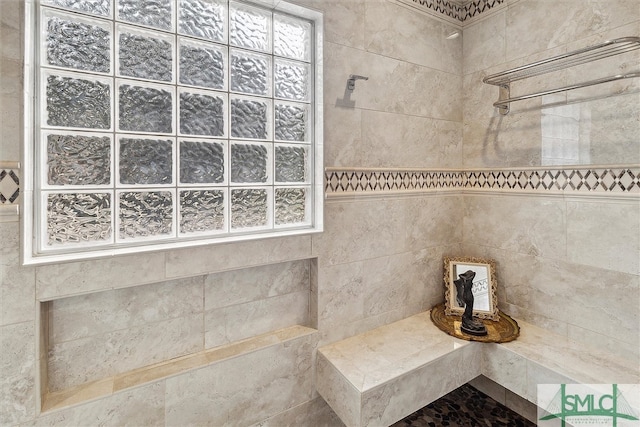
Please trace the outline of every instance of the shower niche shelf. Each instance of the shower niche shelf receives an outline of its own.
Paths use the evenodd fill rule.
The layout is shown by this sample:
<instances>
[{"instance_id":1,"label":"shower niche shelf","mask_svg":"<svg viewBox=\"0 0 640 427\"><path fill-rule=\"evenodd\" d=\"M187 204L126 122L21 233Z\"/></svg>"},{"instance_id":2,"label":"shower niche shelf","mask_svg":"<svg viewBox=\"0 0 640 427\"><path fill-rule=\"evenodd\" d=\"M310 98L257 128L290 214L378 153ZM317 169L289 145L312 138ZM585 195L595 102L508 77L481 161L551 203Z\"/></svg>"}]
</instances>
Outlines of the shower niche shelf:
<instances>
[{"instance_id":1,"label":"shower niche shelf","mask_svg":"<svg viewBox=\"0 0 640 427\"><path fill-rule=\"evenodd\" d=\"M510 98L510 86L512 82L561 70L632 51L640 48L640 37L631 36L611 40L595 45L570 52L487 76L483 79L483 83L499 86L499 100L492 105L498 108L502 115L506 115L510 109L510 103L542 96L625 79L640 77L640 71L631 72L626 74L619 74L573 84L561 87Z\"/></svg>"}]
</instances>

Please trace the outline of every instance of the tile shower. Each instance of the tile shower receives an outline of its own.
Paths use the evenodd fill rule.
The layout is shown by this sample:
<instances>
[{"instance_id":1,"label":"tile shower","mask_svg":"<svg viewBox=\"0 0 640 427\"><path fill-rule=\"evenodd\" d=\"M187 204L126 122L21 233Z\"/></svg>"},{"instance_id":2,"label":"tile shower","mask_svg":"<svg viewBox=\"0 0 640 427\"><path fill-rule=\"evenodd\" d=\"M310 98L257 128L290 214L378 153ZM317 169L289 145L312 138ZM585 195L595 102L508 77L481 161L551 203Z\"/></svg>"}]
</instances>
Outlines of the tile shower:
<instances>
[{"instance_id":1,"label":"tile shower","mask_svg":"<svg viewBox=\"0 0 640 427\"><path fill-rule=\"evenodd\" d=\"M325 10L325 149L326 181L325 232L320 235L291 237L21 268L19 257L19 224L14 216L0 223L2 254L0 258L0 425L175 424L249 425L341 425L314 391L312 362L316 346L356 334L430 308L442 298L441 261L444 253L492 257L498 261L500 307L509 314L591 345L606 346L635 361L639 358L640 244L638 80L609 88L617 96L603 97L602 88L566 96L572 108L559 110L552 98L515 104L510 115L499 118L491 105L497 98L496 88L480 83L484 75L610 38L640 34L640 12L635 1L594 2L522 0L466 3L463 37L447 41L446 37L460 27L460 12L434 17L437 2L343 1L300 0L300 4ZM93 400L40 413L41 379L48 374L65 387L131 369L136 359L146 364L229 342L294 324L314 328L318 332L178 375L162 378ZM22 140L22 44L23 1L0 1L1 36L0 161L18 162ZM149 342L164 343L167 352L158 356L140 349L134 358L117 359L127 352L96 348L89 362L82 359L79 345L88 335L122 349L133 348L139 328ZM369 75L353 94L354 108L338 107L348 74ZM49 336L70 337L47 343L41 343L43 310L49 310ZM81 320L101 313L108 331ZM480 180L504 174L499 186L480 185ZM444 169L460 171L464 179L438 175ZM638 55L612 67L632 67ZM558 167L557 157L576 162L568 167ZM256 317L225 308L239 306ZM545 150L552 141L563 153ZM89 364L107 371L92 374Z\"/></svg>"}]
</instances>

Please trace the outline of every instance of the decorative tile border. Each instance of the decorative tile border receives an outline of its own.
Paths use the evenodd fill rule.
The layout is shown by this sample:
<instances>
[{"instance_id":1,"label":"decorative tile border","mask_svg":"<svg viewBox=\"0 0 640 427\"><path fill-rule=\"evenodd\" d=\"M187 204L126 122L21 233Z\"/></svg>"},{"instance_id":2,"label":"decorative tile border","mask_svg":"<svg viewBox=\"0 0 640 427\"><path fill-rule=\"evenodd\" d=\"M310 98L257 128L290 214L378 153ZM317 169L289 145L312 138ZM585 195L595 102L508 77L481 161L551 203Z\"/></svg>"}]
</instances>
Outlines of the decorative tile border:
<instances>
[{"instance_id":1,"label":"decorative tile border","mask_svg":"<svg viewBox=\"0 0 640 427\"><path fill-rule=\"evenodd\" d=\"M396 0L402 3L415 7L425 12L439 16L457 24L461 24L468 20L476 17L483 13L501 5L506 4L506 0L470 0L466 1L444 0Z\"/></svg>"},{"instance_id":2,"label":"decorative tile border","mask_svg":"<svg viewBox=\"0 0 640 427\"><path fill-rule=\"evenodd\" d=\"M640 195L640 165L630 166L590 166L570 168L524 168L452 170L429 170L342 168L326 168L325 173L325 192L328 198L343 195L371 195L408 192L413 193L453 190L515 192L574 195L613 194Z\"/></svg>"},{"instance_id":3,"label":"decorative tile border","mask_svg":"<svg viewBox=\"0 0 640 427\"><path fill-rule=\"evenodd\" d=\"M17 219L20 193L20 181L19 176L20 164L17 162L0 162L0 221L7 220Z\"/></svg>"}]
</instances>

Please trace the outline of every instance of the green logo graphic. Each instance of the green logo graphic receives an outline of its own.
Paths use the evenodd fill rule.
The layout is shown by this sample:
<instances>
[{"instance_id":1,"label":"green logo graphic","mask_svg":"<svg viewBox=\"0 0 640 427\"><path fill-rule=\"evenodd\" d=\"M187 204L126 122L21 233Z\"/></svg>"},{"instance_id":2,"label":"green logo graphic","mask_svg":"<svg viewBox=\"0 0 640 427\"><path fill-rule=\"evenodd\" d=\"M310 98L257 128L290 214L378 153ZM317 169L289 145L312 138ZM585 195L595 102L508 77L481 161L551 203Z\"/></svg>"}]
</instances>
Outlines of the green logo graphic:
<instances>
[{"instance_id":1,"label":"green logo graphic","mask_svg":"<svg viewBox=\"0 0 640 427\"><path fill-rule=\"evenodd\" d=\"M561 384L559 389L555 393L543 410L543 416L539 417L539 421L546 421L559 419L562 427L566 427L568 421L573 425L610 425L617 427L620 420L638 421L639 419L635 410L624 397L617 384L610 385L612 393L597 391L597 388L602 389L602 385L589 385L571 384L571 392L567 388L567 384ZM545 386L554 388L558 385L538 385L539 404L544 404L544 400L540 399L542 393L550 390L541 388ZM634 423L631 425L640 425L640 423Z\"/></svg>"}]
</instances>

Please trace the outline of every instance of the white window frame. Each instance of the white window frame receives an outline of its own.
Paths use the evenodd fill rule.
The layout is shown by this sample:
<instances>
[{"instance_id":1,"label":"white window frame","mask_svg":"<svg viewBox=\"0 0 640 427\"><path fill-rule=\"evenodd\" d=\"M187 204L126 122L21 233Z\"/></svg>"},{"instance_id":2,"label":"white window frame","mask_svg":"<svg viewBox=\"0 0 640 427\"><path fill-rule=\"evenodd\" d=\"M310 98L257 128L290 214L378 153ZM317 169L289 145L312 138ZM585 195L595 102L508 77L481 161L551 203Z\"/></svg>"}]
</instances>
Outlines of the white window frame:
<instances>
[{"instance_id":1,"label":"white window frame","mask_svg":"<svg viewBox=\"0 0 640 427\"><path fill-rule=\"evenodd\" d=\"M46 221L46 207L42 201L39 173L46 173L46 167L36 152L35 144L40 141L39 117L41 109L38 92L41 78L39 37L35 35L39 30L39 0L25 0L24 105L23 183L22 196L23 211L21 216L22 240L22 260L24 265L31 265L100 258L117 255L146 252L287 236L304 235L323 231L323 182L324 176L323 161L323 16L321 12L292 4L285 1L265 0L233 0L244 3L312 21L311 68L313 74L310 105L313 127L313 133L310 148L310 165L312 169L309 173L310 203L310 225L288 228L273 225L269 230L251 230L220 236L212 235L182 239L176 230L178 237L160 241L149 242L137 241L129 245L118 246L114 243L47 251L42 251L40 241L43 228L40 221ZM118 189L112 185L110 190L114 195L112 199L112 224L114 236L118 233L116 226L118 213L115 206ZM179 192L178 181L174 180L175 187L157 190L174 191L174 197ZM112 128L117 120L114 107L112 106ZM278 186L274 180L267 191L274 191ZM112 182L115 174L115 166L112 159ZM228 197L234 187L226 187ZM111 8L115 9L117 0L113 0ZM231 145L233 139L227 139L226 144ZM115 31L112 49L115 49ZM112 104L116 94L112 93ZM181 137L172 136L178 141ZM113 68L116 64L111 58ZM174 170L174 176L180 172Z\"/></svg>"}]
</instances>

